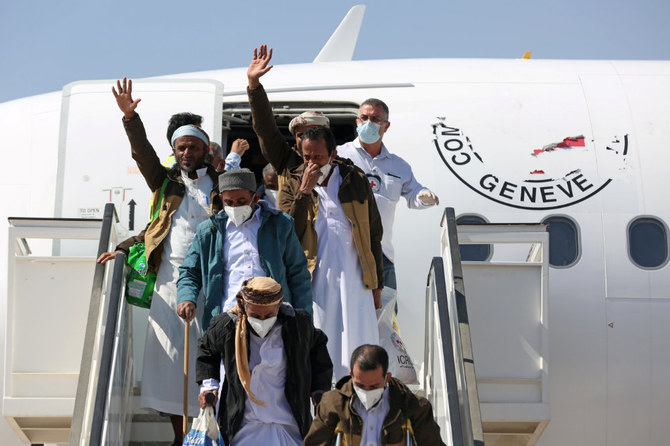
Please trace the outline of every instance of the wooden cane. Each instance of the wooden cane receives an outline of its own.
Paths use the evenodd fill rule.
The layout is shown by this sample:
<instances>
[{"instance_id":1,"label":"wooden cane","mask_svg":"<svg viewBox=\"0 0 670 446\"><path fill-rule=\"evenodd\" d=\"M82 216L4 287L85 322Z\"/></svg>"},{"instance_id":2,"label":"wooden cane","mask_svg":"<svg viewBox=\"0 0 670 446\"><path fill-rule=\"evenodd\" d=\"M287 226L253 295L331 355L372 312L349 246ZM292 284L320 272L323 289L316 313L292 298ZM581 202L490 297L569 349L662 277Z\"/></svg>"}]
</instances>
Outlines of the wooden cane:
<instances>
[{"instance_id":1,"label":"wooden cane","mask_svg":"<svg viewBox=\"0 0 670 446\"><path fill-rule=\"evenodd\" d=\"M183 410L183 433L185 436L187 432L188 410L188 392L189 360L189 337L190 333L189 326L189 321L185 319L184 322L185 327L184 336L184 387Z\"/></svg>"}]
</instances>

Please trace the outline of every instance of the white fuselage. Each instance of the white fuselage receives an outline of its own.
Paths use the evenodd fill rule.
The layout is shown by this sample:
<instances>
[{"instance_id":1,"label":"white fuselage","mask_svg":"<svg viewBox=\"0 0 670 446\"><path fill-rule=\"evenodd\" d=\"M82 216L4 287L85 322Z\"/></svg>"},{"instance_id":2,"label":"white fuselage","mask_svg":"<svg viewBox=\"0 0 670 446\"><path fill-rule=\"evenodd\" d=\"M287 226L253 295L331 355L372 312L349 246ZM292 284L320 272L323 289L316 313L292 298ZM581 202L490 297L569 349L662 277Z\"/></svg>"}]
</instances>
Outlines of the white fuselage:
<instances>
[{"instance_id":1,"label":"white fuselage","mask_svg":"<svg viewBox=\"0 0 670 446\"><path fill-rule=\"evenodd\" d=\"M538 223L550 216L567 216L578 226L578 260L570 267L549 270L549 328L551 420L539 443L543 445L585 444L592 445L662 444L670 435L670 388L666 382L670 372L670 266L646 270L635 265L628 254L628 224L639 216L654 217L668 226L670 210L666 189L670 133L670 62L622 61L468 60L423 60L365 61L276 66L262 80L272 102L349 102L357 104L372 96L389 104L391 125L383 140L388 149L410 163L417 179L440 197L440 207L420 211L408 210L402 199L397 208L394 231L400 326L411 355L418 362L423 356L423 326L426 277L432 256L439 255L440 219L445 205L455 208L456 216L477 215L492 223ZM149 191L136 170L122 129L121 118L109 89L111 82L74 85L70 90L91 100L82 104L75 93L68 98L71 109L63 111L60 92L0 104L0 127L4 136L6 169L0 189L3 199L0 233L6 234L7 216L95 217L112 195L123 221L127 221L127 203L134 198L138 215L148 215ZM135 82L137 97L144 98L138 109L160 158L170 155L164 134L168 116L186 110L206 116L205 128L214 134L221 130L221 104L246 101L246 75L242 69L183 74ZM161 93L152 90L153 83L180 86L204 79L211 88L196 92L190 86L170 100L157 103ZM6 301L6 256L0 256L0 305ZM579 136L574 144L542 151L545 146ZM145 222L137 223L133 232L139 232ZM0 247L7 250L5 234Z\"/></svg>"}]
</instances>

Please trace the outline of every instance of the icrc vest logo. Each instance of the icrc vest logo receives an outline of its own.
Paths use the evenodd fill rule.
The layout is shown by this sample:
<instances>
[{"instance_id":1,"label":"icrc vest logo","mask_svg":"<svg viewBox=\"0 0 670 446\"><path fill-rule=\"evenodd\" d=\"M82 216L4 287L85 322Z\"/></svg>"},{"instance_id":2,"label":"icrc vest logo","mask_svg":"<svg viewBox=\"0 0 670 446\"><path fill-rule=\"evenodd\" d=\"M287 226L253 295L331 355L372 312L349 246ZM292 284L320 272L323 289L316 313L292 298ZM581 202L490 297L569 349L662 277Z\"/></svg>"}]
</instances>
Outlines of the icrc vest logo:
<instances>
[{"instance_id":1,"label":"icrc vest logo","mask_svg":"<svg viewBox=\"0 0 670 446\"><path fill-rule=\"evenodd\" d=\"M381 184L381 179L378 175L369 173L367 173L366 176L368 179L372 191L376 193L379 192Z\"/></svg>"},{"instance_id":2,"label":"icrc vest logo","mask_svg":"<svg viewBox=\"0 0 670 446\"><path fill-rule=\"evenodd\" d=\"M437 150L444 163L459 180L475 192L495 202L515 208L533 210L547 210L563 208L579 203L593 196L605 188L617 173L627 168L628 136L614 137L603 146L602 153L594 153L592 159L605 160L609 168L600 170L614 172L612 176L604 177L595 173L597 168L589 169L573 168L557 174L556 167L546 160L554 153L563 152L582 152L595 151L595 143L582 135L568 136L540 147L530 147L526 149L529 159L528 165L537 165L519 173L513 179L504 177L492 162L487 164L484 150L475 150L475 143L460 128L447 125L442 118L433 126L434 139ZM545 173L544 165L554 167L553 174Z\"/></svg>"}]
</instances>

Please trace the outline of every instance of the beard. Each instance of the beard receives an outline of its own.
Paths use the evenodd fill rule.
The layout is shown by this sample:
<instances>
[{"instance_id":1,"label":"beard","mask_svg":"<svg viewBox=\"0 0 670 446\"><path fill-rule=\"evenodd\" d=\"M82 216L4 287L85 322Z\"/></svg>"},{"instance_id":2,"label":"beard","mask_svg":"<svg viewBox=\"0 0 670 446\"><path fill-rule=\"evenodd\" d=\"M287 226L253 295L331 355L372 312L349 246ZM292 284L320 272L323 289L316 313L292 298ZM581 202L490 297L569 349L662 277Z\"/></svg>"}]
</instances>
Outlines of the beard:
<instances>
[{"instance_id":1,"label":"beard","mask_svg":"<svg viewBox=\"0 0 670 446\"><path fill-rule=\"evenodd\" d=\"M180 158L178 161L179 169L180 167L181 171L187 174L193 173L197 170L206 166L205 161L203 160L196 161L187 163L186 165L185 165Z\"/></svg>"}]
</instances>

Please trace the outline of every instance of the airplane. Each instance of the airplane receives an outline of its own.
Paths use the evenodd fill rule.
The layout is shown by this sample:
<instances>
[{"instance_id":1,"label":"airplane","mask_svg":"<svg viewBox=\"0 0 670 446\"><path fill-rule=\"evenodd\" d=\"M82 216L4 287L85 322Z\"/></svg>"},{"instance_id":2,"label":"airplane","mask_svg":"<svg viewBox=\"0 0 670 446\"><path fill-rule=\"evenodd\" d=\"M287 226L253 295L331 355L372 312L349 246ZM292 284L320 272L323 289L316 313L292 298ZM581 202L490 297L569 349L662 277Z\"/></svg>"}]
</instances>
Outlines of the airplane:
<instances>
[{"instance_id":1,"label":"airplane","mask_svg":"<svg viewBox=\"0 0 670 446\"><path fill-rule=\"evenodd\" d=\"M305 110L320 110L329 116L339 144L355 138L355 119L361 102L369 97L382 98L389 106L392 125L383 142L393 152L409 162L416 177L453 209L460 224L495 228L504 225L544 225L549 234L547 296L534 301L529 332L507 331L522 316L526 301L513 301L515 287L500 287L488 300L473 295L471 322L474 364L486 364L499 374L477 377L483 404L498 404L508 419L489 418L482 408L487 444L664 445L670 437L670 206L665 194L670 153L664 148L670 139L670 61L541 60L526 57L509 61L500 59L351 60L364 13L364 6L352 8L312 64L277 65L262 80L276 113L277 124L285 130L290 119ZM14 247L10 245L8 217L101 219L106 203L114 203L119 220L119 239L140 231L149 215L149 192L128 151L128 143L110 89L115 80L78 81L64 86L63 90L0 104L0 131L11 150L1 188L4 206L0 210L1 249L10 254L0 257L0 344L6 354L0 361L4 387L2 414L7 418L13 391L13 374L23 371L8 368L17 349L4 341L17 335L6 328ZM225 147L236 138L247 138L253 146L243 162L258 172L264 163L251 127L244 67L134 79L134 97L142 98L139 110L151 141L162 158L171 155L163 131L170 114L186 111L202 114L204 129ZM404 342L418 370L423 364L426 279L432 258L441 255L442 208L411 211L402 203L397 207L393 241L398 275L398 319ZM511 267L524 262L527 249L514 250L503 243L461 246L464 264L507 262ZM41 248L66 256L95 256L96 243L63 242ZM68 317L73 308L58 308L45 301L63 298L61 290L44 297L44 308L57 308L55 315L34 313L36 321ZM22 445L28 439L0 420L3 445ZM515 342L514 355L491 348L500 332L489 328L500 323L506 340ZM546 402L546 410L536 420L514 404ZM476 275L465 275L465 291L478 289ZM136 343L146 313L135 312ZM515 366L529 367L535 374L514 377ZM50 337L35 323L34 337ZM62 349L82 349L82 343L60 346ZM490 391L496 380L506 391ZM79 368L68 372L75 381Z\"/></svg>"}]
</instances>

